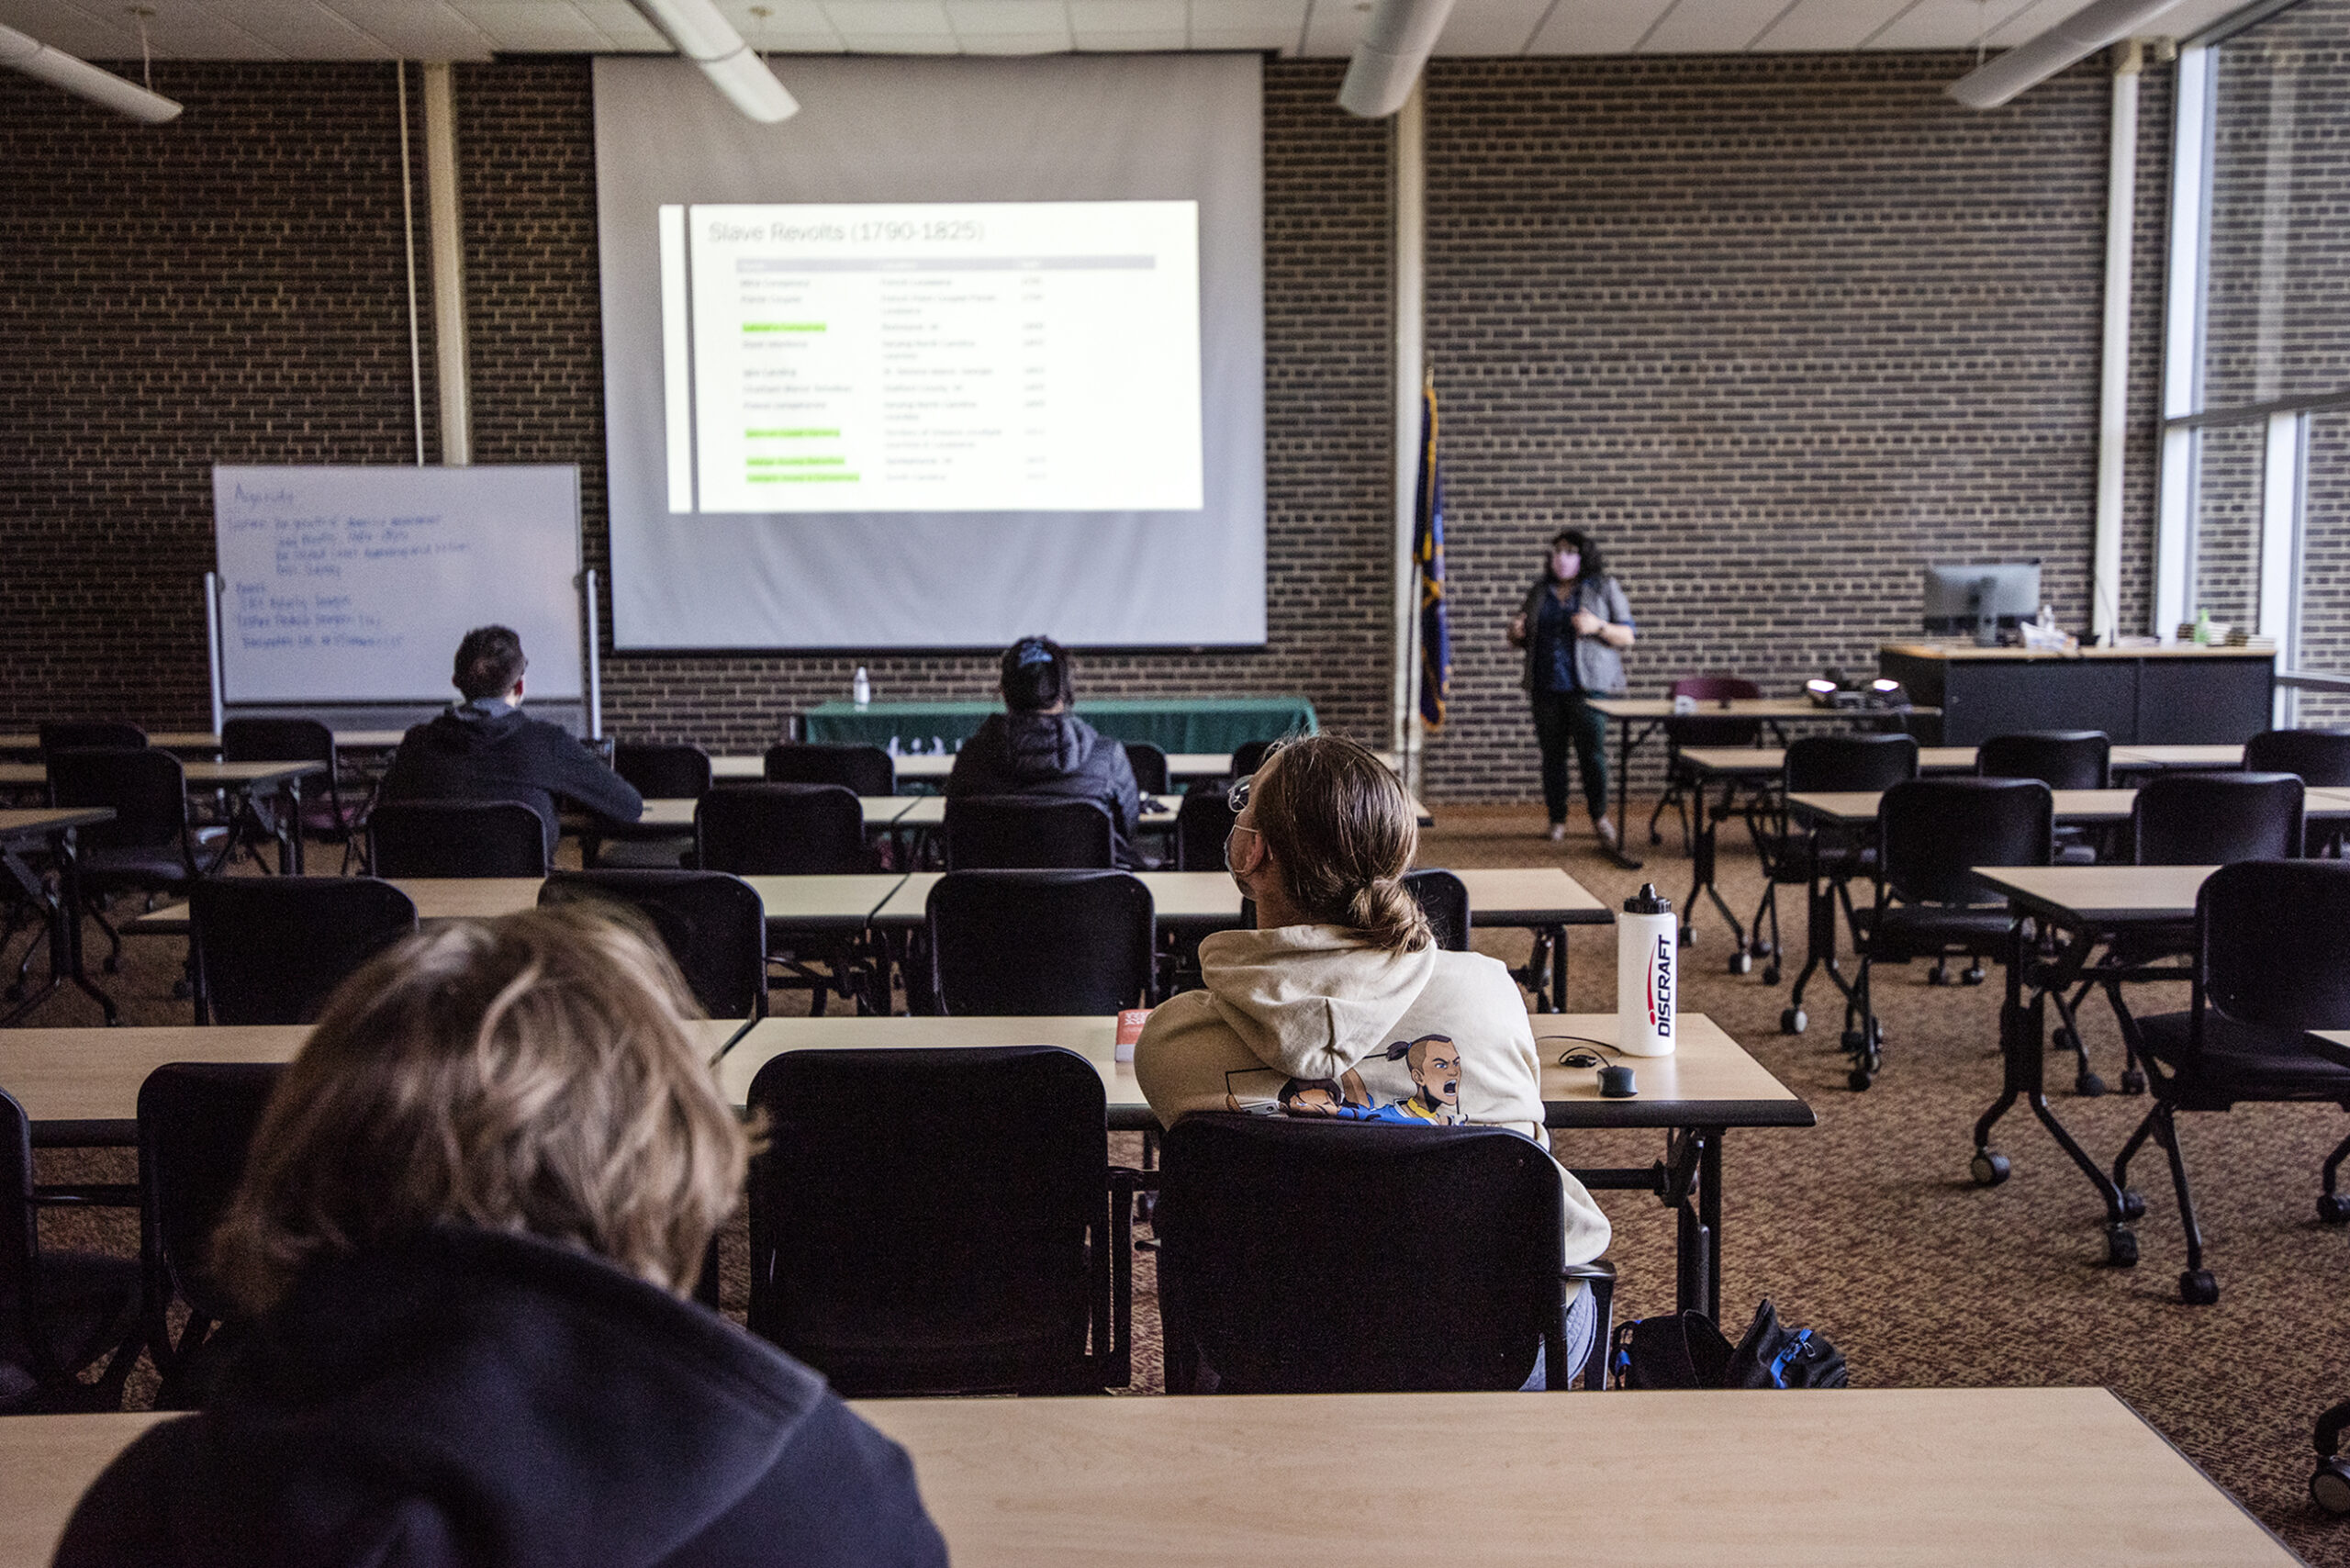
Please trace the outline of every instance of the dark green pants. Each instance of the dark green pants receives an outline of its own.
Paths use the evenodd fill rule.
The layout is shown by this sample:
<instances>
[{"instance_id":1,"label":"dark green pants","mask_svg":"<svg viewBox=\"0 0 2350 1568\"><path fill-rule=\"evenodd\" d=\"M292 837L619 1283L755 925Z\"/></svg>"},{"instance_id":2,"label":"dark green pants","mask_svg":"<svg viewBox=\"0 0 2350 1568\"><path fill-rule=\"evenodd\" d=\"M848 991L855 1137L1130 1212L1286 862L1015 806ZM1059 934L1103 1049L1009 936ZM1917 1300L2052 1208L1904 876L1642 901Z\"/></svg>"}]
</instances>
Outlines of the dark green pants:
<instances>
[{"instance_id":1,"label":"dark green pants","mask_svg":"<svg viewBox=\"0 0 2350 1568\"><path fill-rule=\"evenodd\" d=\"M1606 749L1608 718L1589 706L1583 692L1537 692L1531 693L1533 721L1540 753L1545 802L1551 823L1564 823L1568 813L1568 753L1572 747L1580 771L1583 795L1595 823L1608 814L1608 782Z\"/></svg>"}]
</instances>

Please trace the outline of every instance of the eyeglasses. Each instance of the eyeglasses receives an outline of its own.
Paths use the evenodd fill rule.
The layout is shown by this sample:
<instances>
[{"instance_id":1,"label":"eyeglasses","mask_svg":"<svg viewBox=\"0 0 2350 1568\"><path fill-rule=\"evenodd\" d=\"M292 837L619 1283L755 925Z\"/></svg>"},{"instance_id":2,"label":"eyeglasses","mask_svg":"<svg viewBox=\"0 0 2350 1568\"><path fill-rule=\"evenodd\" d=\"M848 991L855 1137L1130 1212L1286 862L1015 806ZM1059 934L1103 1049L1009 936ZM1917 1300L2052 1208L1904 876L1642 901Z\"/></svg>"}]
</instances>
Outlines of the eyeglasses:
<instances>
[{"instance_id":1,"label":"eyeglasses","mask_svg":"<svg viewBox=\"0 0 2350 1568\"><path fill-rule=\"evenodd\" d=\"M1226 799L1229 809L1236 814L1244 810L1249 798L1254 778L1253 774L1238 778L1228 790Z\"/></svg>"}]
</instances>

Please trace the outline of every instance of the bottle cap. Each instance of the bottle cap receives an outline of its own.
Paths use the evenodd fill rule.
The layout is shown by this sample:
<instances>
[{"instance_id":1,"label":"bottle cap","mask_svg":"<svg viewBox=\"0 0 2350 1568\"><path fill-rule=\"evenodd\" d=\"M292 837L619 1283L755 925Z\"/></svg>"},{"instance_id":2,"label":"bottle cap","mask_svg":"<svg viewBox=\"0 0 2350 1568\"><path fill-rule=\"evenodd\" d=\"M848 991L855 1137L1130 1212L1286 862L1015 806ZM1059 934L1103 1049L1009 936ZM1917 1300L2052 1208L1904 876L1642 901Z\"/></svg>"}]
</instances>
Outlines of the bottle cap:
<instances>
[{"instance_id":1,"label":"bottle cap","mask_svg":"<svg viewBox=\"0 0 2350 1568\"><path fill-rule=\"evenodd\" d=\"M1643 883L1636 895L1627 899L1623 906L1623 913L1634 914L1665 914L1673 912L1670 900L1660 894L1652 883Z\"/></svg>"}]
</instances>

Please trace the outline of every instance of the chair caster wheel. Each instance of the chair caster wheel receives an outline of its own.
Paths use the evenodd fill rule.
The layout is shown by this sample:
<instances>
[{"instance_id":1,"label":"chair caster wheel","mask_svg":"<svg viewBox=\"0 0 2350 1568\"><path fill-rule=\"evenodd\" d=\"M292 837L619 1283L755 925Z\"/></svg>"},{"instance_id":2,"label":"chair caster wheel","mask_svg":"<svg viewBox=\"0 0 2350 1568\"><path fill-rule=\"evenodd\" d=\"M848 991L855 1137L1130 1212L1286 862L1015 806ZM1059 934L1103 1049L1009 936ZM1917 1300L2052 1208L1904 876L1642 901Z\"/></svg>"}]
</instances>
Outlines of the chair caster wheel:
<instances>
[{"instance_id":1,"label":"chair caster wheel","mask_svg":"<svg viewBox=\"0 0 2350 1568\"><path fill-rule=\"evenodd\" d=\"M2085 1072L2076 1077L2075 1085L2077 1095L2089 1098L2101 1097L2107 1093L2107 1086L2101 1076L2093 1072Z\"/></svg>"},{"instance_id":2,"label":"chair caster wheel","mask_svg":"<svg viewBox=\"0 0 2350 1568\"><path fill-rule=\"evenodd\" d=\"M1856 1068L1848 1074L1848 1086L1854 1092L1863 1092L1869 1089L1874 1081L1874 1072L1866 1068Z\"/></svg>"},{"instance_id":3,"label":"chair caster wheel","mask_svg":"<svg viewBox=\"0 0 2350 1568\"><path fill-rule=\"evenodd\" d=\"M2320 1196L2317 1202L2317 1213L2321 1222L2329 1225L2340 1225L2350 1221L2350 1200L2335 1193L2327 1193Z\"/></svg>"},{"instance_id":4,"label":"chair caster wheel","mask_svg":"<svg viewBox=\"0 0 2350 1568\"><path fill-rule=\"evenodd\" d=\"M1766 966L1762 972L1762 980L1765 985L1775 987L1781 980L1781 969L1777 964L1774 963Z\"/></svg>"},{"instance_id":5,"label":"chair caster wheel","mask_svg":"<svg viewBox=\"0 0 2350 1568\"><path fill-rule=\"evenodd\" d=\"M2350 1515L2350 1462L2330 1457L2320 1462L2309 1483L2309 1494L2312 1502L2323 1511L2335 1516Z\"/></svg>"},{"instance_id":6,"label":"chair caster wheel","mask_svg":"<svg viewBox=\"0 0 2350 1568\"><path fill-rule=\"evenodd\" d=\"M2134 1267L2139 1261L2139 1244L2134 1233L2126 1225L2113 1224L2107 1227L2107 1260L2109 1265L2122 1268Z\"/></svg>"},{"instance_id":7,"label":"chair caster wheel","mask_svg":"<svg viewBox=\"0 0 2350 1568\"><path fill-rule=\"evenodd\" d=\"M1867 1042L1862 1031L1856 1028L1847 1028L1842 1032L1840 1041L1841 1048L1847 1054L1858 1057L1864 1051Z\"/></svg>"},{"instance_id":8,"label":"chair caster wheel","mask_svg":"<svg viewBox=\"0 0 2350 1568\"><path fill-rule=\"evenodd\" d=\"M1779 1025L1782 1034L1797 1035L1804 1033L1807 1025L1807 1016L1803 1009L1796 1007L1791 1007L1782 1010Z\"/></svg>"},{"instance_id":9,"label":"chair caster wheel","mask_svg":"<svg viewBox=\"0 0 2350 1568\"><path fill-rule=\"evenodd\" d=\"M2179 1293L2182 1303L2192 1305L2213 1305L2218 1301L2219 1294L2215 1279L2211 1271L2207 1270L2194 1270L2182 1272L2179 1278Z\"/></svg>"},{"instance_id":10,"label":"chair caster wheel","mask_svg":"<svg viewBox=\"0 0 2350 1568\"><path fill-rule=\"evenodd\" d=\"M2132 1095L2143 1094L2147 1089L2147 1077L2141 1070L2128 1070L2122 1074L2121 1082L2123 1093Z\"/></svg>"},{"instance_id":11,"label":"chair caster wheel","mask_svg":"<svg viewBox=\"0 0 2350 1568\"><path fill-rule=\"evenodd\" d=\"M2005 1182L2011 1173L2010 1162L2006 1156L1987 1151L1977 1151L1971 1162L1970 1169L1974 1180L1979 1187L1995 1187Z\"/></svg>"},{"instance_id":12,"label":"chair caster wheel","mask_svg":"<svg viewBox=\"0 0 2350 1568\"><path fill-rule=\"evenodd\" d=\"M1649 833L1649 841L1652 846L1661 846L1662 842L1662 835L1661 830L1653 828Z\"/></svg>"},{"instance_id":13,"label":"chair caster wheel","mask_svg":"<svg viewBox=\"0 0 2350 1568\"><path fill-rule=\"evenodd\" d=\"M1749 950L1756 958L1770 958L1775 955L1776 949L1773 943L1758 937L1751 943Z\"/></svg>"},{"instance_id":14,"label":"chair caster wheel","mask_svg":"<svg viewBox=\"0 0 2350 1568\"><path fill-rule=\"evenodd\" d=\"M1962 973L1960 977L1961 983L1967 986L1978 986L1985 982L1986 975L1983 967L1978 963Z\"/></svg>"},{"instance_id":15,"label":"chair caster wheel","mask_svg":"<svg viewBox=\"0 0 2350 1568\"><path fill-rule=\"evenodd\" d=\"M1728 971L1733 975L1741 975L1751 972L1752 966L1752 959L1751 955L1742 950L1731 955L1728 961Z\"/></svg>"},{"instance_id":16,"label":"chair caster wheel","mask_svg":"<svg viewBox=\"0 0 2350 1568\"><path fill-rule=\"evenodd\" d=\"M1947 970L1944 966L1938 964L1927 973L1927 984L1933 986L1946 986L1952 983Z\"/></svg>"},{"instance_id":17,"label":"chair caster wheel","mask_svg":"<svg viewBox=\"0 0 2350 1568\"><path fill-rule=\"evenodd\" d=\"M101 967L103 972L111 975L118 974L120 970L120 962L118 958L110 956L102 961Z\"/></svg>"},{"instance_id":18,"label":"chair caster wheel","mask_svg":"<svg viewBox=\"0 0 2350 1568\"><path fill-rule=\"evenodd\" d=\"M27 989L21 981L7 986L4 991L0 991L0 997L10 1002L21 1002L27 994Z\"/></svg>"},{"instance_id":19,"label":"chair caster wheel","mask_svg":"<svg viewBox=\"0 0 2350 1568\"><path fill-rule=\"evenodd\" d=\"M2070 1027L2060 1025L2051 1032L2051 1051L2059 1054L2078 1054L2081 1048L2077 1036Z\"/></svg>"},{"instance_id":20,"label":"chair caster wheel","mask_svg":"<svg viewBox=\"0 0 2350 1568\"><path fill-rule=\"evenodd\" d=\"M1694 928L1684 924L1678 931L1677 944L1679 947L1685 949L1694 948Z\"/></svg>"},{"instance_id":21,"label":"chair caster wheel","mask_svg":"<svg viewBox=\"0 0 2350 1568\"><path fill-rule=\"evenodd\" d=\"M173 999L183 1001L191 999L194 993L192 984L187 980L184 979L173 982L172 993Z\"/></svg>"},{"instance_id":22,"label":"chair caster wheel","mask_svg":"<svg viewBox=\"0 0 2350 1568\"><path fill-rule=\"evenodd\" d=\"M2133 1220L2142 1218L2147 1210L2143 1194L2133 1189L2123 1189L2120 1195L2120 1211L2127 1219Z\"/></svg>"}]
</instances>

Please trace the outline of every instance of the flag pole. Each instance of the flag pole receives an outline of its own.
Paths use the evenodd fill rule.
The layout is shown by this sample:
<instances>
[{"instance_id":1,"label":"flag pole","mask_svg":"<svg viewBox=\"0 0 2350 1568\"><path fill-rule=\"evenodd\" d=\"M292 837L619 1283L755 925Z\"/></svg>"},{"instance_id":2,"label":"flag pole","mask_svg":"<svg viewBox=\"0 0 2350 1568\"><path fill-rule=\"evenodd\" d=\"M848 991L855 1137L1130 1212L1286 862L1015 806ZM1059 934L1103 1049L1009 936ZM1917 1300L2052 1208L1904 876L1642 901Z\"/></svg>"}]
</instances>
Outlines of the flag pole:
<instances>
[{"instance_id":1,"label":"flag pole","mask_svg":"<svg viewBox=\"0 0 2350 1568\"><path fill-rule=\"evenodd\" d=\"M1393 118L1391 141L1394 443L1393 514L1394 619L1392 745L1409 785L1416 789L1419 651L1418 635L1420 589L1415 547L1423 411L1425 251L1425 179L1423 89L1416 82L1401 110Z\"/></svg>"}]
</instances>

